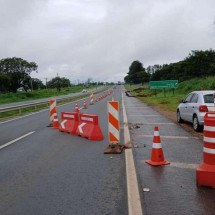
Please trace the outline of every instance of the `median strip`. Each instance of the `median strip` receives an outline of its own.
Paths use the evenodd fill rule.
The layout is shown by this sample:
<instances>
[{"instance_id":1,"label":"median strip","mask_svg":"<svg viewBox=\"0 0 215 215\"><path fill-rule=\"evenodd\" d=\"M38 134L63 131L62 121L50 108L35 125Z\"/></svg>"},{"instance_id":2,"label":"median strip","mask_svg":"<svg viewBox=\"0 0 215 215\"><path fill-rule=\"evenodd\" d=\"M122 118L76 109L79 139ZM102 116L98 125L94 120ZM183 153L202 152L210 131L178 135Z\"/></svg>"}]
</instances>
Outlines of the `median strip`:
<instances>
[{"instance_id":1,"label":"median strip","mask_svg":"<svg viewBox=\"0 0 215 215\"><path fill-rule=\"evenodd\" d=\"M11 141L0 146L0 150L18 141L34 133L36 131L32 131L26 134Z\"/></svg>"}]
</instances>

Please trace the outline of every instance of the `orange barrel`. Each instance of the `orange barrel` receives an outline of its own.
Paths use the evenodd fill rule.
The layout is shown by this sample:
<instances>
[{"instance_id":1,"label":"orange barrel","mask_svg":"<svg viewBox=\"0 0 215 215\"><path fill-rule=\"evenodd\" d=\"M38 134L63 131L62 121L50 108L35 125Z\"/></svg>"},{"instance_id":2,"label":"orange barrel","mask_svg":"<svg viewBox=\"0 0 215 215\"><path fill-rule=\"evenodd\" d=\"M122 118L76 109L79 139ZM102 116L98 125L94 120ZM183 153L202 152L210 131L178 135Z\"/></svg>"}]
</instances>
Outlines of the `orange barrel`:
<instances>
[{"instance_id":1,"label":"orange barrel","mask_svg":"<svg viewBox=\"0 0 215 215\"><path fill-rule=\"evenodd\" d=\"M203 142L204 140L203 149L203 162L197 169L196 175L197 177L197 185L200 186L208 186L215 187L215 112L209 112L205 114L204 121L204 137Z\"/></svg>"}]
</instances>

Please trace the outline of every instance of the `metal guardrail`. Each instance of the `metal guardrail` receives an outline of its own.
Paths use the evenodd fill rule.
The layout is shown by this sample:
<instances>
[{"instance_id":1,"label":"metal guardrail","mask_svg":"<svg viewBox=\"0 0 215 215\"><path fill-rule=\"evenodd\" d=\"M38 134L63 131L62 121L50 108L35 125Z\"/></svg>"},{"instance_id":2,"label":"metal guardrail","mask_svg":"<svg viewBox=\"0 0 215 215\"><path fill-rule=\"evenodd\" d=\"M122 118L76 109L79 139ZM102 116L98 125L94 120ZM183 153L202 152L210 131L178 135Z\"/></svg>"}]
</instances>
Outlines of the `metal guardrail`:
<instances>
[{"instance_id":1,"label":"metal guardrail","mask_svg":"<svg viewBox=\"0 0 215 215\"><path fill-rule=\"evenodd\" d=\"M51 99L46 99L48 100L38 102L34 102L25 104L17 105L6 107L0 108L0 113L2 113L12 111L19 110L19 114L23 113L22 112L22 109L26 108L35 107L35 110L37 110L37 106L44 105L42 104L47 104L48 107L49 105L49 100ZM77 94L73 96L69 95L71 96L65 96L60 98L56 98L56 100L57 102L65 100L65 101L67 100L71 100L73 98L77 98L81 96L82 96L81 92L80 94L77 95ZM93 91L95 93L99 93L103 91L104 89L105 88L101 89L103 90ZM85 93L84 95L86 95Z\"/></svg>"}]
</instances>

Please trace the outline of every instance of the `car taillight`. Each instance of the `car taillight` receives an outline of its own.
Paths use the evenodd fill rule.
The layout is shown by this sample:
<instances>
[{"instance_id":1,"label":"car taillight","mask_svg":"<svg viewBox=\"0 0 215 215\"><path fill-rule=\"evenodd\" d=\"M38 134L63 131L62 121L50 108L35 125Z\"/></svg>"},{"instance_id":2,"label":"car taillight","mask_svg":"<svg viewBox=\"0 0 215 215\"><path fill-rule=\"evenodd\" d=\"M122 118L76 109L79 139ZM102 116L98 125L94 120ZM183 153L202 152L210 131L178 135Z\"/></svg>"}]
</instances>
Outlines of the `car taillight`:
<instances>
[{"instance_id":1,"label":"car taillight","mask_svg":"<svg viewBox=\"0 0 215 215\"><path fill-rule=\"evenodd\" d=\"M208 109L206 105L200 105L199 107L199 111L202 112L208 112Z\"/></svg>"}]
</instances>

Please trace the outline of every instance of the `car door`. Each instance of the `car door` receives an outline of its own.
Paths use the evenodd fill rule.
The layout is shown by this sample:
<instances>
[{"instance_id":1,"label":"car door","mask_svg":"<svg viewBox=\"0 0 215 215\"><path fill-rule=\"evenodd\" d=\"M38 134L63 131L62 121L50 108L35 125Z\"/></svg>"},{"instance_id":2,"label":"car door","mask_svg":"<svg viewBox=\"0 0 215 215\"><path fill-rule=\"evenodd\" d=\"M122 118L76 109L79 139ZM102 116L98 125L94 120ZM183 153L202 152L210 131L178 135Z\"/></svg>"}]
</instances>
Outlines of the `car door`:
<instances>
[{"instance_id":1,"label":"car door","mask_svg":"<svg viewBox=\"0 0 215 215\"><path fill-rule=\"evenodd\" d=\"M188 95L181 105L180 110L180 114L182 119L186 121L190 120L189 119L189 115L188 108L193 95L193 93L192 93Z\"/></svg>"},{"instance_id":2,"label":"car door","mask_svg":"<svg viewBox=\"0 0 215 215\"><path fill-rule=\"evenodd\" d=\"M197 93L193 93L193 96L191 98L189 103L187 103L187 121L192 122L193 122L193 117L194 113L197 113L198 111L198 95Z\"/></svg>"}]
</instances>

